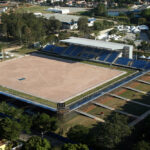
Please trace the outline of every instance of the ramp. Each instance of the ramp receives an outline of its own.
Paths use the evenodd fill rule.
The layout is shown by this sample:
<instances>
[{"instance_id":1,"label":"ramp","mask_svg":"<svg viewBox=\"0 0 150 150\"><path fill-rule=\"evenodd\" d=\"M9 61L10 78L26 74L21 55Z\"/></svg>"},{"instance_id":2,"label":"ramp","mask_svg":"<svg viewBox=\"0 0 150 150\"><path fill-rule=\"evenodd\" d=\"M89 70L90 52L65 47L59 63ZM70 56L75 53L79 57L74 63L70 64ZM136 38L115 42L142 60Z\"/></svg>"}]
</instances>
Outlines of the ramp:
<instances>
[{"instance_id":1,"label":"ramp","mask_svg":"<svg viewBox=\"0 0 150 150\"><path fill-rule=\"evenodd\" d=\"M140 116L135 120L128 124L130 127L134 126L138 123L144 119L150 114L150 110L146 112Z\"/></svg>"},{"instance_id":2,"label":"ramp","mask_svg":"<svg viewBox=\"0 0 150 150\"><path fill-rule=\"evenodd\" d=\"M147 94L147 92L139 90L134 88L123 86L123 88L137 92L143 94Z\"/></svg>"},{"instance_id":3,"label":"ramp","mask_svg":"<svg viewBox=\"0 0 150 150\"><path fill-rule=\"evenodd\" d=\"M149 82L142 80L134 80L145 84L146 84L150 85L150 82Z\"/></svg>"},{"instance_id":4,"label":"ramp","mask_svg":"<svg viewBox=\"0 0 150 150\"><path fill-rule=\"evenodd\" d=\"M127 101L128 102L129 102L141 105L141 106L150 107L150 105L146 104L136 101L128 99L124 97L119 96L114 94L109 93L108 95L109 95L116 98Z\"/></svg>"},{"instance_id":5,"label":"ramp","mask_svg":"<svg viewBox=\"0 0 150 150\"><path fill-rule=\"evenodd\" d=\"M104 120L95 116L85 112L79 110L75 110L75 112L76 112L87 117L91 118L97 120L95 121L106 122Z\"/></svg>"},{"instance_id":6,"label":"ramp","mask_svg":"<svg viewBox=\"0 0 150 150\"><path fill-rule=\"evenodd\" d=\"M138 118L138 116L125 112L120 110L116 110L116 109L105 105L100 103L95 102L91 102L94 104L101 107L114 111L128 116L131 117Z\"/></svg>"}]
</instances>

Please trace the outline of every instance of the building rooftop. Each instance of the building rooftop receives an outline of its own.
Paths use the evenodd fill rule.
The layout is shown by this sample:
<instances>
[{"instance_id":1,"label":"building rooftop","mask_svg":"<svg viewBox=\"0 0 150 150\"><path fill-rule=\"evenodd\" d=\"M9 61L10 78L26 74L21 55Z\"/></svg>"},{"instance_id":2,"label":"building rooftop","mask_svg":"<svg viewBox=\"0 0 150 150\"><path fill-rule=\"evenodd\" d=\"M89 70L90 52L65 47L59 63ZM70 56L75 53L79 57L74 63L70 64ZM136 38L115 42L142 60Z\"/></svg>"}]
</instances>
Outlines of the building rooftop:
<instances>
[{"instance_id":1,"label":"building rooftop","mask_svg":"<svg viewBox=\"0 0 150 150\"><path fill-rule=\"evenodd\" d=\"M127 46L128 47L132 48L133 50L133 46L131 45L116 43L112 42L108 42L99 40L87 39L84 38L70 37L70 39L61 40L61 42L72 44L84 46L86 46L98 48L112 50L118 50L122 49Z\"/></svg>"},{"instance_id":2,"label":"building rooftop","mask_svg":"<svg viewBox=\"0 0 150 150\"><path fill-rule=\"evenodd\" d=\"M58 20L62 22L65 22L70 24L72 21L73 20L76 22L79 20L80 16L72 15L68 15L55 13L53 14L43 14L43 18L44 17L47 19L51 18L49 17L54 17ZM90 18L87 20L91 21L95 21L95 18Z\"/></svg>"}]
</instances>

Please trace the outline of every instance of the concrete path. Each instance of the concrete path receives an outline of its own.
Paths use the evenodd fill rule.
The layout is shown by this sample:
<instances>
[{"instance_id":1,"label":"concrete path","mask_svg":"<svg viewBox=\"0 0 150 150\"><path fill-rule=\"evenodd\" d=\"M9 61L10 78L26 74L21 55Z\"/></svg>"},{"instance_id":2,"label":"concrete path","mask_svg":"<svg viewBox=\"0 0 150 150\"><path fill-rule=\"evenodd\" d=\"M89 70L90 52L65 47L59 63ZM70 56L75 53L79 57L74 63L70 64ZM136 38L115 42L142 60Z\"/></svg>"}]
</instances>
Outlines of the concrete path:
<instances>
[{"instance_id":1,"label":"concrete path","mask_svg":"<svg viewBox=\"0 0 150 150\"><path fill-rule=\"evenodd\" d=\"M91 102L94 104L101 107L114 111L118 113L120 113L126 115L130 117L138 118L138 116L125 112L120 110L116 110L116 109L103 104L95 102Z\"/></svg>"},{"instance_id":2,"label":"concrete path","mask_svg":"<svg viewBox=\"0 0 150 150\"><path fill-rule=\"evenodd\" d=\"M87 117L91 118L97 120L95 121L106 122L104 120L95 116L85 112L79 110L75 110L75 112L76 112Z\"/></svg>"},{"instance_id":3,"label":"concrete path","mask_svg":"<svg viewBox=\"0 0 150 150\"><path fill-rule=\"evenodd\" d=\"M122 100L126 100L125 101L137 104L147 107L150 107L150 105L146 104L136 101L128 99L124 97L119 96L114 94L109 93L108 95Z\"/></svg>"},{"instance_id":4,"label":"concrete path","mask_svg":"<svg viewBox=\"0 0 150 150\"><path fill-rule=\"evenodd\" d=\"M142 80L134 80L145 84L146 84L150 85L150 82L149 82Z\"/></svg>"},{"instance_id":5,"label":"concrete path","mask_svg":"<svg viewBox=\"0 0 150 150\"><path fill-rule=\"evenodd\" d=\"M144 119L150 114L150 110L146 112L140 116L135 120L128 124L130 127L134 126L138 123Z\"/></svg>"},{"instance_id":6,"label":"concrete path","mask_svg":"<svg viewBox=\"0 0 150 150\"><path fill-rule=\"evenodd\" d=\"M127 88L126 89L134 91L139 93L146 94L148 93L144 91L143 91L133 88L125 86L123 86L123 88Z\"/></svg>"}]
</instances>

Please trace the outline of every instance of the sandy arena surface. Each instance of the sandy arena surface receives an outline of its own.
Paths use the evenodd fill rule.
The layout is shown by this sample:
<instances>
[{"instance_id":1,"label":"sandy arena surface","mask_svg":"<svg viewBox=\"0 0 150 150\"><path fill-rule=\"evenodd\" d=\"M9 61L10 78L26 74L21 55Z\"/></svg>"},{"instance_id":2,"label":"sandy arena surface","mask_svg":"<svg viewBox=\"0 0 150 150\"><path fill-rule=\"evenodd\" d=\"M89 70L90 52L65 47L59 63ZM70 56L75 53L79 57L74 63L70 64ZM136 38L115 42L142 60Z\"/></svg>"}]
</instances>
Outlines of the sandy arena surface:
<instances>
[{"instance_id":1,"label":"sandy arena surface","mask_svg":"<svg viewBox=\"0 0 150 150\"><path fill-rule=\"evenodd\" d=\"M34 55L24 57L0 63L0 73L1 71L0 80L0 85L20 91L29 94L49 100L55 102L65 101L86 91L100 85L117 77L125 73L125 72L120 71L107 68L99 67L95 66L67 60L57 58L43 55L34 54ZM25 80L20 80L18 79L25 78Z\"/></svg>"}]
</instances>

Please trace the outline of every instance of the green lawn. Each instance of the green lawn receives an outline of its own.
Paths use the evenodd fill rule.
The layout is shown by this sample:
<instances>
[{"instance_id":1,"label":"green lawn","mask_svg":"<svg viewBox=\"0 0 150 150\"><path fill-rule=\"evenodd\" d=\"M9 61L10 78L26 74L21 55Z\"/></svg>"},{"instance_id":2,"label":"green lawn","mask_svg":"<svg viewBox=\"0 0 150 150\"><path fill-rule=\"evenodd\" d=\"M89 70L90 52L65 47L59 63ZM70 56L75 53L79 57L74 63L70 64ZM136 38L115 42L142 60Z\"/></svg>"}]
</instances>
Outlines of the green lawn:
<instances>
[{"instance_id":1,"label":"green lawn","mask_svg":"<svg viewBox=\"0 0 150 150\"><path fill-rule=\"evenodd\" d=\"M150 75L143 75L145 76L138 78L145 81L150 82Z\"/></svg>"},{"instance_id":2,"label":"green lawn","mask_svg":"<svg viewBox=\"0 0 150 150\"><path fill-rule=\"evenodd\" d=\"M24 54L22 55L28 54L33 52L37 52L39 50L35 49L23 48L25 47L22 48L14 51L14 52L20 54Z\"/></svg>"},{"instance_id":3,"label":"green lawn","mask_svg":"<svg viewBox=\"0 0 150 150\"><path fill-rule=\"evenodd\" d=\"M137 82L133 82L129 84L129 86L142 91L149 92L150 92L150 85L143 83ZM135 84L135 85L134 86L134 84Z\"/></svg>"},{"instance_id":4,"label":"green lawn","mask_svg":"<svg viewBox=\"0 0 150 150\"><path fill-rule=\"evenodd\" d=\"M89 128L92 128L97 122L97 121L88 117L78 114L75 114L77 115L68 121L64 122L60 122L59 125L60 125L59 129L63 129L63 133L64 131L63 135L66 136L67 131L72 127L76 125L83 125ZM57 133L59 132L58 130Z\"/></svg>"},{"instance_id":5,"label":"green lawn","mask_svg":"<svg viewBox=\"0 0 150 150\"><path fill-rule=\"evenodd\" d=\"M126 90L126 91L119 95L121 96L132 100L140 102L146 104L150 105L150 95L146 95L136 92L130 90Z\"/></svg>"},{"instance_id":6,"label":"green lawn","mask_svg":"<svg viewBox=\"0 0 150 150\"><path fill-rule=\"evenodd\" d=\"M131 99L136 99L141 98L141 97L143 94L136 92L126 89L124 90L126 91L120 94L119 95L126 98Z\"/></svg>"},{"instance_id":7,"label":"green lawn","mask_svg":"<svg viewBox=\"0 0 150 150\"><path fill-rule=\"evenodd\" d=\"M150 108L146 107L133 103L122 100L116 98L110 97L110 99L105 102L104 100L103 104L109 106L118 110L122 110L122 111L136 115L140 115L149 110L149 109Z\"/></svg>"},{"instance_id":8,"label":"green lawn","mask_svg":"<svg viewBox=\"0 0 150 150\"><path fill-rule=\"evenodd\" d=\"M105 119L103 120L107 119L108 115L109 117L113 111L100 107L95 105L95 108L89 111L88 113L103 119ZM102 111L104 115L99 114L101 113Z\"/></svg>"},{"instance_id":9,"label":"green lawn","mask_svg":"<svg viewBox=\"0 0 150 150\"><path fill-rule=\"evenodd\" d=\"M35 5L37 6L27 6L29 7L26 6L18 8L16 10L17 13L27 13L25 12L33 13L37 12L44 13L52 13L49 11L44 11L50 7L51 6L39 6Z\"/></svg>"},{"instance_id":10,"label":"green lawn","mask_svg":"<svg viewBox=\"0 0 150 150\"><path fill-rule=\"evenodd\" d=\"M37 102L48 106L56 108L57 106L57 104L44 99L37 97L27 94L14 90L1 86L0 87L0 91L4 91L3 92L11 94L19 97L27 99L31 101Z\"/></svg>"}]
</instances>

